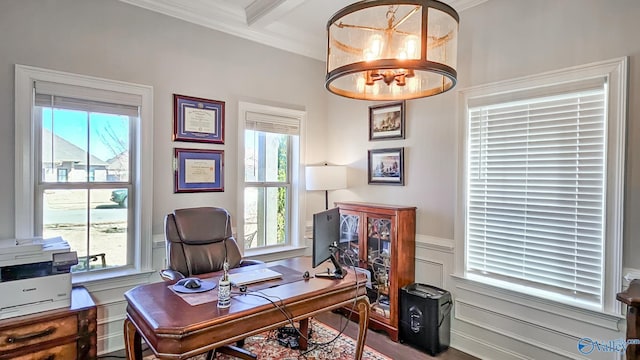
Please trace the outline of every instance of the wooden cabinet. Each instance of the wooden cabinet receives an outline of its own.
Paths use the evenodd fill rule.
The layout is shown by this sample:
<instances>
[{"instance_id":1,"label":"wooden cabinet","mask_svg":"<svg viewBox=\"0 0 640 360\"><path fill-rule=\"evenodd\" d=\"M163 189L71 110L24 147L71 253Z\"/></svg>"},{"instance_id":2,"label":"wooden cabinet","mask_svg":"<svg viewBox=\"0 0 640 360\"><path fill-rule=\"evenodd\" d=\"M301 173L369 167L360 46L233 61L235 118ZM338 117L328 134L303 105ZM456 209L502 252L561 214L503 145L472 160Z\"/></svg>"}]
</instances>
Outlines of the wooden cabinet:
<instances>
[{"instance_id":1,"label":"wooden cabinet","mask_svg":"<svg viewBox=\"0 0 640 360\"><path fill-rule=\"evenodd\" d=\"M387 332L392 340L398 341L399 299L401 288L414 282L415 268L415 229L416 207L410 207L348 202L339 202L335 205L340 208L341 220L341 227L339 259L344 266L350 269L356 266L371 279L366 288L371 306L369 328ZM350 315L354 315L351 310L345 309Z\"/></svg>"},{"instance_id":2,"label":"wooden cabinet","mask_svg":"<svg viewBox=\"0 0 640 360\"><path fill-rule=\"evenodd\" d=\"M96 343L96 321L97 317L96 306L86 289L82 287L74 287L72 290L71 307L47 311L8 319L0 320L0 360L11 359L29 360L34 359L60 360L81 359L96 359L97 352Z\"/></svg>"}]
</instances>

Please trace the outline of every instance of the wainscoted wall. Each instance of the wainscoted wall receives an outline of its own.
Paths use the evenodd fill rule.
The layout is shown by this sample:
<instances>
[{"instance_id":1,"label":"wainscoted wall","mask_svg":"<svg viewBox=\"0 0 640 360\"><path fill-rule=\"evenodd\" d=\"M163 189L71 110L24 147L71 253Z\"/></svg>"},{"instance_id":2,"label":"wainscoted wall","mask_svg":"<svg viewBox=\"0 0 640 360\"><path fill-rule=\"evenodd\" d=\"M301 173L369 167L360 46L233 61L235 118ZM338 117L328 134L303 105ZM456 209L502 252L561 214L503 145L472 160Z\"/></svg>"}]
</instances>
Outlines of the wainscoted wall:
<instances>
[{"instance_id":1,"label":"wainscoted wall","mask_svg":"<svg viewBox=\"0 0 640 360\"><path fill-rule=\"evenodd\" d=\"M623 339L625 335L625 323L623 315L608 315L559 305L549 301L544 301L511 291L484 286L453 275L455 241L417 234L416 239L416 282L436 286L451 292L455 303L452 311L451 346L480 358L493 360L530 359L554 360L559 359L621 359L621 353L595 350L588 355L580 354L577 345L580 338L589 338L603 343ZM150 273L98 286L86 285L98 306L98 353L102 354L123 349L123 322L126 311L126 302L122 294L136 285L160 281L157 271ZM154 269L162 269L165 265L165 252L163 235L155 235L153 249ZM272 261L303 254L284 253L260 260ZM624 273L631 278L640 271L626 268ZM306 255L310 255L310 248L306 248Z\"/></svg>"},{"instance_id":2,"label":"wainscoted wall","mask_svg":"<svg viewBox=\"0 0 640 360\"><path fill-rule=\"evenodd\" d=\"M583 354L578 349L579 339L587 338L604 343L624 339L625 335L625 323L623 315L607 314L573 308L549 301L545 301L516 292L487 286L453 275L454 253L454 240L418 235L416 239L416 282L438 286L450 291L454 300L454 307L452 313L451 346L484 359L500 360L515 359L621 359L621 353L616 351L607 352L594 349L590 354ZM633 269L626 269L625 274L634 274Z\"/></svg>"},{"instance_id":3,"label":"wainscoted wall","mask_svg":"<svg viewBox=\"0 0 640 360\"><path fill-rule=\"evenodd\" d=\"M98 308L97 317L97 331L98 337L97 341L98 355L124 349L123 322L126 316L126 301L124 297L124 293L135 286L154 282L161 281L157 270L153 272L119 279L109 282L91 283L83 284L89 291ZM164 268L165 264L165 251L163 235L155 235L153 249L153 268L158 270Z\"/></svg>"}]
</instances>

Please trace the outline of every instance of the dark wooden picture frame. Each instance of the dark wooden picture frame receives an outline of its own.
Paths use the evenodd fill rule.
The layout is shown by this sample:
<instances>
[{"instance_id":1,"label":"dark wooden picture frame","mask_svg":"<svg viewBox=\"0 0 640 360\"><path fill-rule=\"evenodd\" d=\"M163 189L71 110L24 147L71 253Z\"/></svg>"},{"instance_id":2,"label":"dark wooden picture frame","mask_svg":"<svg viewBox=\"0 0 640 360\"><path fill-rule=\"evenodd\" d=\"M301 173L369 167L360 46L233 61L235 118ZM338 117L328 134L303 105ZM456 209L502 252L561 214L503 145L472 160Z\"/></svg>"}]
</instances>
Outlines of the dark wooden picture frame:
<instances>
[{"instance_id":1,"label":"dark wooden picture frame","mask_svg":"<svg viewBox=\"0 0 640 360\"><path fill-rule=\"evenodd\" d=\"M371 106L369 108L369 140L405 139L405 101L400 101L386 104Z\"/></svg>"},{"instance_id":2,"label":"dark wooden picture frame","mask_svg":"<svg viewBox=\"0 0 640 360\"><path fill-rule=\"evenodd\" d=\"M404 147L400 148L376 149L368 151L368 183L371 184L398 185L404 186Z\"/></svg>"},{"instance_id":3,"label":"dark wooden picture frame","mask_svg":"<svg viewBox=\"0 0 640 360\"><path fill-rule=\"evenodd\" d=\"M174 193L193 192L220 192L224 191L224 150L189 149L174 148Z\"/></svg>"},{"instance_id":4,"label":"dark wooden picture frame","mask_svg":"<svg viewBox=\"0 0 640 360\"><path fill-rule=\"evenodd\" d=\"M224 144L225 104L226 102L174 94L174 122L173 141L180 141Z\"/></svg>"}]
</instances>

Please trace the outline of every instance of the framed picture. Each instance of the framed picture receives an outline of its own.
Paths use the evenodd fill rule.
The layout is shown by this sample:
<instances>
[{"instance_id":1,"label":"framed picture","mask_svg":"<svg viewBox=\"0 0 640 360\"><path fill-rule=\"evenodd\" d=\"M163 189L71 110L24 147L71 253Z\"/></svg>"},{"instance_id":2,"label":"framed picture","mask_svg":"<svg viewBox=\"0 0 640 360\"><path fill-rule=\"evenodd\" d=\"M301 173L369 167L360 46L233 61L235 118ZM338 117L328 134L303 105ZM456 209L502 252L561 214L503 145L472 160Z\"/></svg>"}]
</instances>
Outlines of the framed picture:
<instances>
[{"instance_id":1,"label":"framed picture","mask_svg":"<svg viewBox=\"0 0 640 360\"><path fill-rule=\"evenodd\" d=\"M180 141L199 142L224 144L225 102L205 99L174 94L174 126L173 141Z\"/></svg>"},{"instance_id":2,"label":"framed picture","mask_svg":"<svg viewBox=\"0 0 640 360\"><path fill-rule=\"evenodd\" d=\"M174 148L174 193L189 192L220 192L224 191L224 150L187 149Z\"/></svg>"},{"instance_id":3,"label":"framed picture","mask_svg":"<svg viewBox=\"0 0 640 360\"><path fill-rule=\"evenodd\" d=\"M368 184L404 185L404 171L403 167L404 157L404 148L391 148L387 149L377 149L368 151Z\"/></svg>"},{"instance_id":4,"label":"framed picture","mask_svg":"<svg viewBox=\"0 0 640 360\"><path fill-rule=\"evenodd\" d=\"M369 106L369 140L405 139L405 101L386 104L373 106Z\"/></svg>"}]
</instances>

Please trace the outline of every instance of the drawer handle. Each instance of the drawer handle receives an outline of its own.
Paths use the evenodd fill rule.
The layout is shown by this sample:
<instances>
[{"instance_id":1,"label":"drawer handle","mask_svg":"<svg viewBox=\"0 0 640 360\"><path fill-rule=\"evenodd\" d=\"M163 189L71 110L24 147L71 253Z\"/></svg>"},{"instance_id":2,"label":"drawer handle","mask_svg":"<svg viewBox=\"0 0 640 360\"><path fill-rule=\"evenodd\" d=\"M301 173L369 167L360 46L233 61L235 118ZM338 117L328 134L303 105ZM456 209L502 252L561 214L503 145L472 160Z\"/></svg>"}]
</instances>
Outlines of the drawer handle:
<instances>
[{"instance_id":1,"label":"drawer handle","mask_svg":"<svg viewBox=\"0 0 640 360\"><path fill-rule=\"evenodd\" d=\"M38 332L24 335L8 336L6 340L6 342L12 344L27 341L38 338L47 336L52 334L56 331L56 327L50 327L40 332Z\"/></svg>"}]
</instances>

